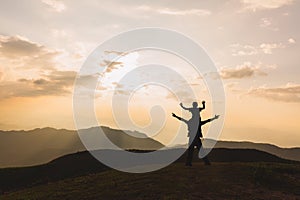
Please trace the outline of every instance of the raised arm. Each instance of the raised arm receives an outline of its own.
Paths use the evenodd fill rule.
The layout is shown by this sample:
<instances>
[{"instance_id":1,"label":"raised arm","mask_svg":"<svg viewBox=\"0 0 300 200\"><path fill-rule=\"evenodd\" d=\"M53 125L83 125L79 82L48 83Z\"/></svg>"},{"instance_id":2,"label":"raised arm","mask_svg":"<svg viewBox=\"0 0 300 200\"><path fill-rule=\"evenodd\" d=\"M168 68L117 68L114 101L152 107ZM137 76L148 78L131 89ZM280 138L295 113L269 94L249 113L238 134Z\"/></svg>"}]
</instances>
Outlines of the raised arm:
<instances>
[{"instance_id":1,"label":"raised arm","mask_svg":"<svg viewBox=\"0 0 300 200\"><path fill-rule=\"evenodd\" d=\"M191 108L184 107L182 103L178 104L182 107L181 108L185 110L189 110Z\"/></svg>"},{"instance_id":2,"label":"raised arm","mask_svg":"<svg viewBox=\"0 0 300 200\"><path fill-rule=\"evenodd\" d=\"M203 121L201 121L200 125L202 126L203 125L214 120L219 118L219 115L215 115L214 117Z\"/></svg>"},{"instance_id":3,"label":"raised arm","mask_svg":"<svg viewBox=\"0 0 300 200\"><path fill-rule=\"evenodd\" d=\"M205 101L202 101L202 107L203 108L199 107L199 112L205 109Z\"/></svg>"},{"instance_id":4,"label":"raised arm","mask_svg":"<svg viewBox=\"0 0 300 200\"><path fill-rule=\"evenodd\" d=\"M187 120L180 117L173 113L172 112L172 116L175 118L177 118L177 119L186 123L189 122Z\"/></svg>"}]
</instances>

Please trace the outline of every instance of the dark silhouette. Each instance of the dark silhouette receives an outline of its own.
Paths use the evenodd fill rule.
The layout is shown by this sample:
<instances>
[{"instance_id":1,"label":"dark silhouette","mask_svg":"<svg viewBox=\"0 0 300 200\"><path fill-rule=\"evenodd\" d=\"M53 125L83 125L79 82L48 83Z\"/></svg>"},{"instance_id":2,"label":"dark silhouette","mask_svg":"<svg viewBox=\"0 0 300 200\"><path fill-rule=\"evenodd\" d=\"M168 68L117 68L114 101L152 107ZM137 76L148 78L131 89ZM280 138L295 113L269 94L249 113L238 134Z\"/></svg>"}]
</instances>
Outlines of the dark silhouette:
<instances>
[{"instance_id":1,"label":"dark silhouette","mask_svg":"<svg viewBox=\"0 0 300 200\"><path fill-rule=\"evenodd\" d=\"M172 113L172 116L176 118L181 121L185 122L187 124L188 128L189 145L188 150L188 154L186 162L187 167L188 166L192 166L192 162L194 147L196 146L198 150L199 151L202 145L201 138L203 138L203 136L201 127L205 124L219 118L219 115L216 115L212 118L202 121L200 120L196 131L195 128L196 124L195 122L193 118L193 117L189 120L187 120L176 115L177 114ZM210 165L210 162L207 157L202 158L204 159L203 160L206 165ZM193 134L196 133L196 135Z\"/></svg>"},{"instance_id":2,"label":"dark silhouette","mask_svg":"<svg viewBox=\"0 0 300 200\"><path fill-rule=\"evenodd\" d=\"M101 173L105 171L110 171L110 168L101 163L87 151L82 152L73 153L58 158L46 164L27 167L7 168L0 168L0 197L2 192L14 191L26 188L30 188L35 186L47 184L50 182L56 182L62 180L78 177L85 176L89 174L94 174ZM300 162L294 161L286 160L265 152L251 149L237 149L215 148L210 153L210 160L216 162L242 162L246 163L253 162L264 162L279 163L293 164L290 172L295 174L295 166L300 166ZM174 163L185 163L186 154L184 154ZM144 150L133 150L130 152L139 153L147 153L150 151ZM171 152L177 151L176 149L163 150L167 153L174 154ZM113 152L119 150L99 150L104 152L109 151ZM284 170L288 170L287 165L279 165L284 167ZM199 162L201 160L195 160L195 162ZM117 171L111 170L115 173Z\"/></svg>"},{"instance_id":3,"label":"dark silhouette","mask_svg":"<svg viewBox=\"0 0 300 200\"><path fill-rule=\"evenodd\" d=\"M201 120L201 116L199 114L201 111L205 109L205 101L202 101L202 107L198 107L198 103L197 102L193 102L192 105L193 107L190 108L184 107L182 103L180 103L180 106L185 110L187 110L191 112L192 116L193 119L197 120Z\"/></svg>"},{"instance_id":4,"label":"dark silhouette","mask_svg":"<svg viewBox=\"0 0 300 200\"><path fill-rule=\"evenodd\" d=\"M102 164L87 151L64 156L54 160L46 164L35 166L0 169L0 199L6 199L4 195L8 195L12 199L26 199L27 196L23 196L28 190L32 190L28 194L29 198L34 195L33 191L38 191L41 195L45 192L45 198L38 196L37 199L53 199L53 196L46 196L51 193L55 194L56 199L58 191L62 199L69 199L62 195L69 195L70 199L96 199L95 194L84 191L80 184L73 185L75 179L81 183L83 181L92 181L97 189L93 191L99 191L106 189L106 195L110 194L109 189L103 182L114 180L110 184L114 184L120 193L117 197L114 192L112 197L104 196L108 199L114 199L121 198L124 194L123 190L128 190L128 187L121 188L125 183L123 179L126 179L126 183L138 183L131 188L135 188L140 185L141 190L146 189L142 187L148 184L150 179L161 184L161 188L169 184L170 180L186 184L191 184L188 192L198 191L198 197L204 194L200 191L195 189L201 188L198 181L192 181L188 178L183 179L173 175L182 173L182 168L180 165L185 162L186 154L182 155L174 164L170 165L165 169L160 170L155 173L140 174L142 180L147 180L146 182L136 181L138 177L134 177L122 172L118 172ZM242 183L235 179L243 180L246 184L250 181L258 181L249 177L254 174L256 178L260 178L260 174L263 180L270 180L269 185L280 184L280 188L284 185L290 186L295 186L295 192L299 191L300 180L293 178L300 176L300 162L286 160L264 152L250 149L217 149L210 151L210 160L214 162L230 162L230 165L218 165L223 167L208 168L208 171L198 170L200 168L191 169L194 180L206 178L203 182L207 185L216 186L216 182L212 180L225 174L227 178L219 182L224 187L228 187L228 181L232 181L239 185ZM117 175L122 177L122 181L117 186L114 181L119 180L110 178ZM179 150L175 149L166 149L164 153L171 154ZM85 193L81 196L69 192L70 190ZM171 191L177 195L176 191L182 187L174 188L172 184ZM161 180L157 180L157 172L161 176L167 177ZM149 195L153 200L153 190L149 190ZM58 184L57 187L51 187L47 184ZM132 194L132 198L136 197L136 189ZM120 151L118 150L99 150L104 152L107 151ZM140 153L148 153L148 151L139 150ZM19 198L10 195L18 193ZM267 174L269 178L266 179L264 172L268 172ZM259 170L265 166L267 171ZM91 195L90 198L86 198L87 193ZM268 179L272 176L275 175L275 179ZM246 177L240 177L245 172ZM240 187L235 187L239 193ZM262 162L268 162L268 164L262 164ZM68 186L69 190L63 190ZM200 162L200 160L195 160L195 162ZM73 181L63 181L67 179ZM98 194L103 197L104 194ZM44 187L45 190L39 189ZM249 164L249 162L257 164ZM99 180L98 184L94 184ZM150 182L151 183L156 184L156 182ZM163 190L159 192L167 192Z\"/></svg>"},{"instance_id":5,"label":"dark silhouette","mask_svg":"<svg viewBox=\"0 0 300 200\"><path fill-rule=\"evenodd\" d=\"M199 137L202 137L202 133L200 124L197 124L201 122L201 117L200 112L205 109L205 101L202 101L202 108L200 107L198 107L198 103L197 102L193 102L192 105L193 107L190 108L184 107L182 103L178 104L185 110L187 110L191 112L192 116L193 117L189 120L193 120L193 122L191 121L189 121L195 125L192 126L196 127L196 126L198 127L197 132L200 132L196 134L201 136ZM189 129L188 136L188 138L191 131L190 127Z\"/></svg>"}]
</instances>

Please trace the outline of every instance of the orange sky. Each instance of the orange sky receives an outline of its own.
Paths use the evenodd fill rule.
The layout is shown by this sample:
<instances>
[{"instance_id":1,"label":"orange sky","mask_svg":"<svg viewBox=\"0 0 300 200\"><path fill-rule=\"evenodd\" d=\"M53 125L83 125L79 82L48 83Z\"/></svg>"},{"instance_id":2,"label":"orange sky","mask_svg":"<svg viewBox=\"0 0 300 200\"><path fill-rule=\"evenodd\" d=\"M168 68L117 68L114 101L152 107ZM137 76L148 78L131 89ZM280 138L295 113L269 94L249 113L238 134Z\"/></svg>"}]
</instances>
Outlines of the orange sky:
<instances>
[{"instance_id":1,"label":"orange sky","mask_svg":"<svg viewBox=\"0 0 300 200\"><path fill-rule=\"evenodd\" d=\"M298 25L300 2L293 0L241 1L209 1L189 2L164 0L159 2L148 1L118 0L103 2L93 0L88 2L51 0L45 1L31 1L21 2L8 1L1 4L0 13L0 129L6 130L19 129L32 129L38 127L50 127L74 129L72 102L73 85L76 74L89 54L102 42L116 34L136 28L147 26L166 28L174 30L184 34L203 46L216 65L223 80L226 97L226 116L221 116L226 121L220 138L226 140L243 140L276 144L285 147L300 146L300 120L299 43L300 29ZM189 66L178 58L162 52L145 51L131 53L120 59L113 68L107 68L105 77L99 85L103 87L99 92L100 97L95 101L100 124L117 128L113 120L108 97L117 85L118 79L132 69L142 64L152 62L170 65L188 79L196 92L198 101L207 100L208 109L203 112L202 117L207 118L212 116L210 97L205 84L201 78L192 76ZM149 87L138 90L131 102L131 116L137 125L144 126L149 122L149 113L147 109L158 103L165 107L167 122L161 134L155 138L165 143L170 141L176 128L181 125L169 115L173 111L188 118L188 113L181 113L178 101L170 96L164 88ZM182 133L180 144L186 141L185 133ZM190 107L192 102L187 100L184 104ZM106 49L111 52L116 49ZM125 128L136 129L130 126Z\"/></svg>"}]
</instances>

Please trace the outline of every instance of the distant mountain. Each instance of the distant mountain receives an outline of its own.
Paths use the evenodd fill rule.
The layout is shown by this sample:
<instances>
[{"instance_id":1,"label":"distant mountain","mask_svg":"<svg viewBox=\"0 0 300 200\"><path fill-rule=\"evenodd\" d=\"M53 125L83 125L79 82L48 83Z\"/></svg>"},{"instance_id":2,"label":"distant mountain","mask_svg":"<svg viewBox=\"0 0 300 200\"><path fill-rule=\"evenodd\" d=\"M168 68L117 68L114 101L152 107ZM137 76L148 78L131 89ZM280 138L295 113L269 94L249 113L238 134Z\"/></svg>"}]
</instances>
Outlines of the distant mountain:
<instances>
[{"instance_id":1,"label":"distant mountain","mask_svg":"<svg viewBox=\"0 0 300 200\"><path fill-rule=\"evenodd\" d=\"M62 129L46 128L38 129L40 128L28 131L0 131L0 168L7 167L26 166L42 164L61 156L68 154L86 150L81 141L76 131ZM146 136L138 132L128 131L130 135L128 135L122 131L113 129L106 127L102 127L108 138L117 146L124 149L141 149L154 150L164 147L161 143L150 138L141 138ZM85 134L97 134L97 127L81 130ZM133 137L134 136L139 136L139 138ZM100 144L103 141L99 141Z\"/></svg>"},{"instance_id":2,"label":"distant mountain","mask_svg":"<svg viewBox=\"0 0 300 200\"><path fill-rule=\"evenodd\" d=\"M262 151L278 156L278 157L290 160L300 161L300 148L281 148L277 146L269 144L261 143L244 142L224 141L218 141L215 147L216 148L222 148L241 149L255 149L261 151Z\"/></svg>"},{"instance_id":3,"label":"distant mountain","mask_svg":"<svg viewBox=\"0 0 300 200\"><path fill-rule=\"evenodd\" d=\"M102 129L105 133L108 139L114 143L114 144L120 148L125 149L130 149L151 150L155 150L164 147L164 145L157 141L153 139L149 138L145 134L135 131L130 131L126 130L126 133L120 130L108 128L109 127L102 127ZM88 134L92 136L98 134L99 128L97 127L92 127L94 128L84 129L79 132L83 135ZM97 141L98 145L105 149L111 149L109 145L104 141Z\"/></svg>"},{"instance_id":4,"label":"distant mountain","mask_svg":"<svg viewBox=\"0 0 300 200\"><path fill-rule=\"evenodd\" d=\"M261 143L256 143L244 141L239 142L235 141L217 141L217 142L213 148L217 148L238 149L253 149L266 152L277 156L284 159L292 160L296 161L300 161L300 149L299 147L295 148L282 148L271 144ZM204 143L206 147L212 146L211 144L216 142L215 140L209 139L205 139L205 143ZM186 145L178 145L175 147L180 148L185 148L188 146Z\"/></svg>"},{"instance_id":5,"label":"distant mountain","mask_svg":"<svg viewBox=\"0 0 300 200\"><path fill-rule=\"evenodd\" d=\"M42 164L64 155L86 150L78 136L77 131L63 129L45 128L40 129L36 129L28 131L0 131L0 168L8 167L27 166ZM128 131L129 135L126 134L122 131L105 127L103 129L107 135L108 138L115 144L121 148L126 149L154 150L163 147L163 144L151 138L141 138L146 135L135 131ZM254 149L266 152L285 159L300 161L300 148L280 148L275 145L244 142L219 141L214 148L245 149ZM97 127L82 130L82 134L97 134ZM211 140L206 140L206 142L214 142ZM102 143L102 147L106 145ZM178 146L184 148L186 146ZM137 138L133 136L139 136ZM99 141L100 144L103 141Z\"/></svg>"}]
</instances>

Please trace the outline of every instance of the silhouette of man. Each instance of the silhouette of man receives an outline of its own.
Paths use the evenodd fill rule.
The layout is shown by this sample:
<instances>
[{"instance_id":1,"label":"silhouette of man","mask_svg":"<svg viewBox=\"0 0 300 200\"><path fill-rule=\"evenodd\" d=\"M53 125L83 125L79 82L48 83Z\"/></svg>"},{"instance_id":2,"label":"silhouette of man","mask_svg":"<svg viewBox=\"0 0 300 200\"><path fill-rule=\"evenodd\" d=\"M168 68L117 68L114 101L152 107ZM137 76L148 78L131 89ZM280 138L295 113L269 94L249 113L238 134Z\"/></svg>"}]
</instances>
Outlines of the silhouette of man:
<instances>
[{"instance_id":1,"label":"silhouette of man","mask_svg":"<svg viewBox=\"0 0 300 200\"><path fill-rule=\"evenodd\" d=\"M196 124L193 118L192 118L189 120L187 120L176 115L177 114L172 113L172 116L176 118L181 121L185 122L187 124L188 128L189 145L188 150L188 154L186 162L186 166L192 166L192 162L194 147L195 147L195 145L199 152L200 150L202 145L201 138L203 138L201 126L205 124L219 118L219 115L216 115L212 118L202 121L200 121L198 127ZM210 165L210 163L207 157L207 156L203 158L205 165Z\"/></svg>"},{"instance_id":2,"label":"silhouette of man","mask_svg":"<svg viewBox=\"0 0 300 200\"><path fill-rule=\"evenodd\" d=\"M205 101L202 101L202 107L198 107L198 103L197 102L193 102L192 105L192 107L190 108L184 107L182 103L180 103L180 106L185 110L187 110L191 112L192 116L193 119L198 121L201 120L200 112L205 109Z\"/></svg>"},{"instance_id":3,"label":"silhouette of man","mask_svg":"<svg viewBox=\"0 0 300 200\"><path fill-rule=\"evenodd\" d=\"M205 101L202 101L202 107L198 107L198 103L197 102L193 102L191 108L184 107L182 103L178 104L185 110L187 110L191 112L192 116L192 118L190 119L194 120L195 126L197 126L196 123L199 123L201 121L201 117L200 112L205 109ZM201 133L201 129L198 128L198 132L199 130ZM200 134L199 132L198 134Z\"/></svg>"}]
</instances>

